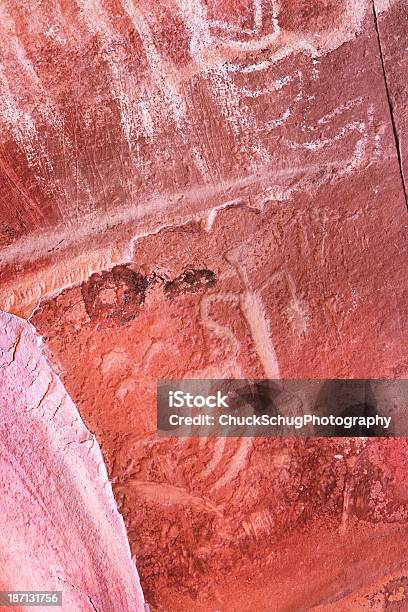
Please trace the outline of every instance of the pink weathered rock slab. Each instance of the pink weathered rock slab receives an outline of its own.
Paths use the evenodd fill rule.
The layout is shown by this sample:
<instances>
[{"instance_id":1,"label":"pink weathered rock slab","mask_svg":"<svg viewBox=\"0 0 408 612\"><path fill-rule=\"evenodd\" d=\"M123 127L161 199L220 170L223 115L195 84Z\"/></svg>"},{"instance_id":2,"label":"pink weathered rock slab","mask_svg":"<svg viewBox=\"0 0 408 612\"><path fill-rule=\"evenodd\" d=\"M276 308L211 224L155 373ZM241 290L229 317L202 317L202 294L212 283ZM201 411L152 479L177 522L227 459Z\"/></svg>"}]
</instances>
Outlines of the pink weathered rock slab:
<instances>
[{"instance_id":1,"label":"pink weathered rock slab","mask_svg":"<svg viewBox=\"0 0 408 612\"><path fill-rule=\"evenodd\" d=\"M87 430L63 385L42 353L41 340L30 324L12 315L0 313L0 483L1 515L0 536L1 589L8 590L62 591L62 610L69 612L96 610L106 612L137 612L145 609L137 571L131 556L123 521L116 506L100 449L93 435Z\"/></svg>"}]
</instances>

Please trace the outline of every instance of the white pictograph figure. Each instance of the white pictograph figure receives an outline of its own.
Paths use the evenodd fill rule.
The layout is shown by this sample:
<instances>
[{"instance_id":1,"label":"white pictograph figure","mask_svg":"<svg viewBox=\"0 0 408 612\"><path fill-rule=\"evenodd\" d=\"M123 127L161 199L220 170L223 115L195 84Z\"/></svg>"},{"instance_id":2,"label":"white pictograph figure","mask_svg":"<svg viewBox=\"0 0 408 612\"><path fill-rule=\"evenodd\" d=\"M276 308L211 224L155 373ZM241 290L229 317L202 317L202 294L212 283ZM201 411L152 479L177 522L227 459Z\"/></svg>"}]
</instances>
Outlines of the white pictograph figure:
<instances>
[{"instance_id":1,"label":"white pictograph figure","mask_svg":"<svg viewBox=\"0 0 408 612\"><path fill-rule=\"evenodd\" d=\"M268 21L265 17L265 2L262 0L254 0L253 5L253 23L254 25L252 29L241 28L235 25L219 20L210 20L209 25L212 30L222 30L226 32L231 36L224 43L227 47L247 51L254 51L260 48L270 47L278 38L281 34L278 18L280 8L279 3L275 0L269 0L270 17ZM244 41L238 40L238 36L245 37L250 37L252 40ZM223 42L217 41L221 44Z\"/></svg>"},{"instance_id":2,"label":"white pictograph figure","mask_svg":"<svg viewBox=\"0 0 408 612\"><path fill-rule=\"evenodd\" d=\"M344 0L339 17L329 32L289 31L282 26L285 3L271 0L254 0L252 4L252 26L240 27L236 21L212 17L203 0L176 0L167 6L184 23L178 34L188 46L191 62L184 67L167 54L163 41L156 32L158 7L129 0L121 0L119 7L122 19L131 22L142 50L129 59L127 43L120 28L101 0L78 0L78 26L64 19L57 7L53 16L54 23L44 33L54 45L66 45L68 40L86 49L92 41L96 41L101 65L106 71L106 85L112 96L109 101L99 100L108 109L112 101L117 104L119 125L133 165L133 173L123 182L129 198L137 198L140 190L138 177L146 182L158 164L168 170L176 150L189 157L188 162L195 170L199 182L220 185L229 178L219 159L219 150L212 146L211 108L215 105L220 111L220 129L226 132L225 154L231 148L238 170L244 165L249 175L268 171L270 193L280 194L277 199L286 200L302 189L316 188L334 176L340 178L356 170L371 153L376 160L380 156L382 133L357 98L344 102L319 119L315 126L315 138L293 140L289 135L291 121L307 111L307 102L311 99L310 84L319 80L319 57L354 37L360 29L366 8L364 0ZM73 200L76 211L92 209L94 186L81 159L86 156L95 176L103 206L109 208L109 190L104 181L103 168L90 145L82 153L77 141L81 134L93 131L95 138L106 130L102 115L94 116L88 106L73 101L72 125L65 125L67 119L37 73L19 36L7 37L10 57L19 69L11 81L6 59L1 66L0 99L7 133L12 133L31 166L36 169L38 182L53 196L57 206ZM206 103L205 129L198 130L193 89L199 83L199 95L212 97ZM51 158L38 126L40 120L49 124L58 144L58 156ZM280 171L276 137L285 148L285 167L293 170L289 184L281 178L274 180L275 173ZM24 79L30 78L30 86L40 100L33 110L19 94ZM15 31L13 10L4 8L4 21L11 33ZM316 175L307 180L300 166L316 167ZM339 158L337 150L340 146L350 150L349 159ZM376 130L374 148L370 149L370 129ZM171 143L164 136L174 125L174 137ZM300 153L305 153L306 164L299 164ZM320 138L317 127L323 128L324 136ZM47 180L62 173L63 179ZM35 19L43 19L34 8ZM285 72L286 60L290 60L290 67ZM313 124L308 127L313 136Z\"/></svg>"},{"instance_id":3,"label":"white pictograph figure","mask_svg":"<svg viewBox=\"0 0 408 612\"><path fill-rule=\"evenodd\" d=\"M253 27L250 31L224 21L208 19L205 5L199 0L189 3L179 0L180 9L188 25L191 36L190 46L193 59L200 68L201 75L210 83L214 101L221 109L225 121L241 144L241 150L249 156L248 165L253 168L260 165L272 168L271 176L273 181L275 161L278 163L274 130L284 130L296 113L303 112L313 97L305 93L305 82L319 80L318 59L320 51L316 46L312 34L304 35L284 32L279 24L280 2L272 2L272 16L268 24L264 17L265 2L253 2ZM334 176L340 178L356 170L366 159L369 140L367 120L362 98L358 97L343 103L318 119L317 123L306 126L308 133L320 134L314 140L296 141L279 131L279 145L286 147L285 158L289 167L291 155L294 161L290 186L270 184L271 193L279 193L281 200L289 199L296 191L316 189ZM301 54L303 66L276 79L276 72L282 70L282 61L295 54ZM353 27L358 28L364 12L364 3L358 3L353 15L355 22ZM261 48L270 50L266 58L258 62L251 61L253 52ZM345 148L351 152L346 159L336 151L340 142L347 143ZM269 100L271 109L282 107L277 116L267 117ZM343 18L337 27L336 36L345 36ZM305 167L299 167L299 155L298 151L305 151ZM381 134L376 134L375 151L379 151ZM233 52L238 56L233 62L227 55ZM250 39L243 41L236 39L241 34ZM304 65L307 57L311 68L307 70ZM258 101L263 105L257 113ZM347 121L347 113L354 115ZM287 88L288 95L282 95Z\"/></svg>"}]
</instances>

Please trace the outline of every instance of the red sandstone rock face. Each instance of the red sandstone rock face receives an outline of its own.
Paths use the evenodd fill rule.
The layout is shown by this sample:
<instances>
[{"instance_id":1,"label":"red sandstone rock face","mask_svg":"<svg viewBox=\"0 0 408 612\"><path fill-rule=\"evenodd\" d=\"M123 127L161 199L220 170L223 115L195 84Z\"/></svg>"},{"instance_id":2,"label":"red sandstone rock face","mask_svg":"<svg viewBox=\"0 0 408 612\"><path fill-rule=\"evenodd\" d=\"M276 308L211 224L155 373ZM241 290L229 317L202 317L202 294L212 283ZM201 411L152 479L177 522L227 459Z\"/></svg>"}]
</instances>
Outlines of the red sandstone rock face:
<instances>
[{"instance_id":1,"label":"red sandstone rock face","mask_svg":"<svg viewBox=\"0 0 408 612\"><path fill-rule=\"evenodd\" d=\"M235 608L230 607L232 583L226 588L223 581L259 573L265 559L272 575L283 561L286 534L308 532L303 545L311 563L322 563L313 557L313 539L320 530L356 530L355 524L405 524L408 508L403 493L407 477L395 473L387 485L387 458L381 454L391 443L371 442L353 469L348 467L348 457L360 452L352 443L343 441L223 440L158 440L155 435L155 382L156 378L213 377L309 376L350 375L350 357L329 333L321 340L322 321L316 317L320 303L305 314L300 304L314 302L302 292L304 302L290 292L299 282L281 271L267 277L274 217L249 211L229 210L218 218L209 234L194 226L162 233L139 243L138 262L105 273L42 304L31 320L44 336L50 352L91 429L99 434L119 505L125 517L132 548L136 556L149 602L161 609L248 609L233 599ZM375 376L381 369L393 377L396 361L405 353L394 330L379 328L377 337L355 335L364 326L356 321L357 308L343 326L344 339L349 325L348 345L359 341L361 355L352 353L355 376ZM260 575L250 584L259 591L260 610L269 597L278 597L271 582ZM249 289L231 253L249 242L252 247L241 250L254 258L243 262L253 284ZM313 605L334 595L328 583L309 600ZM288 605L307 601L302 580L294 597L287 591ZM382 342L381 337L397 340L383 356L378 355L374 344ZM312 297L317 279L303 273L301 285ZM274 302L282 324L281 328L265 317ZM375 316L376 306L366 298L365 317ZM89 307L89 294L96 285L100 292ZM364 526L356 537L367 546ZM134 296L123 309L120 304L126 294ZM291 560L280 580L289 580ZM225 257L218 256L221 245L229 245ZM368 579L374 581L374 568L367 567ZM187 268L187 261L197 262L197 268ZM396 446L400 458L406 446ZM290 235L282 250L290 249ZM294 347L285 351L289 337ZM384 532L381 537L392 539L392 534ZM284 226L289 235L291 221Z\"/></svg>"},{"instance_id":2,"label":"red sandstone rock face","mask_svg":"<svg viewBox=\"0 0 408 612\"><path fill-rule=\"evenodd\" d=\"M406 43L408 35L408 16L405 2L393 0L375 0L375 4L377 19L377 27L380 37L383 64L386 78L389 100L393 116L393 124L401 167L401 172L405 185L405 196L407 196L408 154L407 150L408 120L408 113L407 102L408 96L406 75L407 71L407 62Z\"/></svg>"},{"instance_id":3,"label":"red sandstone rock face","mask_svg":"<svg viewBox=\"0 0 408 612\"><path fill-rule=\"evenodd\" d=\"M405 441L158 440L155 435L155 382L157 378L206 377L402 377L407 375L406 204L404 196L405 70L402 55L406 8L403 2L273 2L213 1L142 2L103 0L55 5L35 3L30 11L10 2L3 6L3 132L1 158L3 176L1 302L4 309L29 317L44 338L50 357L87 424L100 443L149 601L158 610L324 610L387 609L404 596L407 518Z\"/></svg>"},{"instance_id":4,"label":"red sandstone rock face","mask_svg":"<svg viewBox=\"0 0 408 612\"><path fill-rule=\"evenodd\" d=\"M31 326L16 317L0 312L0 352L1 452L0 468L1 520L2 533L0 551L2 563L0 581L2 590L31 590L62 591L63 602L62 609L68 612L118 609L131 612L145 610L136 569L131 559L122 518L117 511L98 443L84 425L73 403L42 353L41 341Z\"/></svg>"},{"instance_id":5,"label":"red sandstone rock face","mask_svg":"<svg viewBox=\"0 0 408 612\"><path fill-rule=\"evenodd\" d=\"M179 226L197 218L209 229L218 209L227 206L272 207L278 210L297 210L297 199L314 201L320 188L336 189L337 184L350 179L351 189L333 197L332 206L354 213L349 197L372 208L372 219L377 219L377 208L397 190L390 212L396 225L403 210L396 154L371 3L363 1L270 4L248 2L230 6L217 2L140 3L99 1L67 4L59 9L43 3L26 13L15 2L3 5L3 66L1 159L3 205L0 209L2 244L8 246L3 255L1 301L5 309L28 316L43 296L87 279L92 274L132 259L137 238L168 226ZM391 182L391 191L378 189L378 180L368 174L370 184L354 188L359 176L368 169L384 171ZM89 253L89 235L99 235ZM22 266L25 273L16 284L14 280Z\"/></svg>"}]
</instances>

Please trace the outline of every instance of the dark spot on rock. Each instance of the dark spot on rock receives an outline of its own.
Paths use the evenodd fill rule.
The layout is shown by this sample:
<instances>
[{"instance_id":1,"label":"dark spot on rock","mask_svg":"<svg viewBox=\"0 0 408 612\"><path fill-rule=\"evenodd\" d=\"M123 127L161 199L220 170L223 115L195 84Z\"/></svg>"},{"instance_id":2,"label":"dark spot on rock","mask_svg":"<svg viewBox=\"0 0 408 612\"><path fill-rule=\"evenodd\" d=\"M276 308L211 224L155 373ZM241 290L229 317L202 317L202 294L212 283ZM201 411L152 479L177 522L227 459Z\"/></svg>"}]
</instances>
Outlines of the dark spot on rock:
<instances>
[{"instance_id":1,"label":"dark spot on rock","mask_svg":"<svg viewBox=\"0 0 408 612\"><path fill-rule=\"evenodd\" d=\"M383 593L385 598L384 610L405 611L408 609L408 603L407 599L408 591L408 578L405 576L400 576L402 577L390 580L383 588Z\"/></svg>"},{"instance_id":2,"label":"dark spot on rock","mask_svg":"<svg viewBox=\"0 0 408 612\"><path fill-rule=\"evenodd\" d=\"M205 269L188 269L171 281L167 281L164 286L164 293L170 297L174 297L181 294L194 293L203 290L207 287L215 285L216 281L216 277L213 271Z\"/></svg>"},{"instance_id":3,"label":"dark spot on rock","mask_svg":"<svg viewBox=\"0 0 408 612\"><path fill-rule=\"evenodd\" d=\"M335 436L342 437L365 437L386 436L387 432L383 427L379 426L374 427L372 426L368 428L362 425L357 424L349 429L342 428L344 426L335 426ZM375 407L367 403L359 403L346 407L340 414L343 418L350 417L361 417L365 418L380 416Z\"/></svg>"},{"instance_id":4,"label":"dark spot on rock","mask_svg":"<svg viewBox=\"0 0 408 612\"><path fill-rule=\"evenodd\" d=\"M124 324L133 319L139 314L141 306L144 302L148 281L146 277L124 265L118 265L111 270L93 274L86 283L82 285L81 289L86 311L91 320L108 323Z\"/></svg>"},{"instance_id":5,"label":"dark spot on rock","mask_svg":"<svg viewBox=\"0 0 408 612\"><path fill-rule=\"evenodd\" d=\"M26 230L25 225L18 221L14 227L7 224L0 224L0 246L3 247L7 246L11 244L26 234Z\"/></svg>"},{"instance_id":6,"label":"dark spot on rock","mask_svg":"<svg viewBox=\"0 0 408 612\"><path fill-rule=\"evenodd\" d=\"M281 391L273 381L267 380L260 380L246 385L240 389L238 389L234 398L234 406L238 409L245 405L250 405L256 415L263 415L276 416L278 413L275 402Z\"/></svg>"}]
</instances>

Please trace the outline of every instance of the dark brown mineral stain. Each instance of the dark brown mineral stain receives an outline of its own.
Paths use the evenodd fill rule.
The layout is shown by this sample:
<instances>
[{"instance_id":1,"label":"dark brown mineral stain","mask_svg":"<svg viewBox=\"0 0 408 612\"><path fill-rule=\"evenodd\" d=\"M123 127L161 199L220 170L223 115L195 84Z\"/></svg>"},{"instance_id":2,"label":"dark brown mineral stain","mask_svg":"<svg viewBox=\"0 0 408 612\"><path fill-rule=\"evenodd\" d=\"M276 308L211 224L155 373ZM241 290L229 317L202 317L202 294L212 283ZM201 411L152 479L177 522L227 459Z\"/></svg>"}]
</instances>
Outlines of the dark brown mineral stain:
<instances>
[{"instance_id":1,"label":"dark brown mineral stain","mask_svg":"<svg viewBox=\"0 0 408 612\"><path fill-rule=\"evenodd\" d=\"M204 289L215 285L216 281L216 277L213 271L206 269L188 269L173 280L166 282L164 286L164 291L167 296L174 297L181 294L190 293L195 293Z\"/></svg>"},{"instance_id":2,"label":"dark brown mineral stain","mask_svg":"<svg viewBox=\"0 0 408 612\"><path fill-rule=\"evenodd\" d=\"M86 283L82 285L81 289L86 311L91 320L100 322L124 324L132 320L137 316L144 301L148 282L147 278L141 274L131 269L126 265L118 265L111 270L93 274Z\"/></svg>"}]
</instances>

